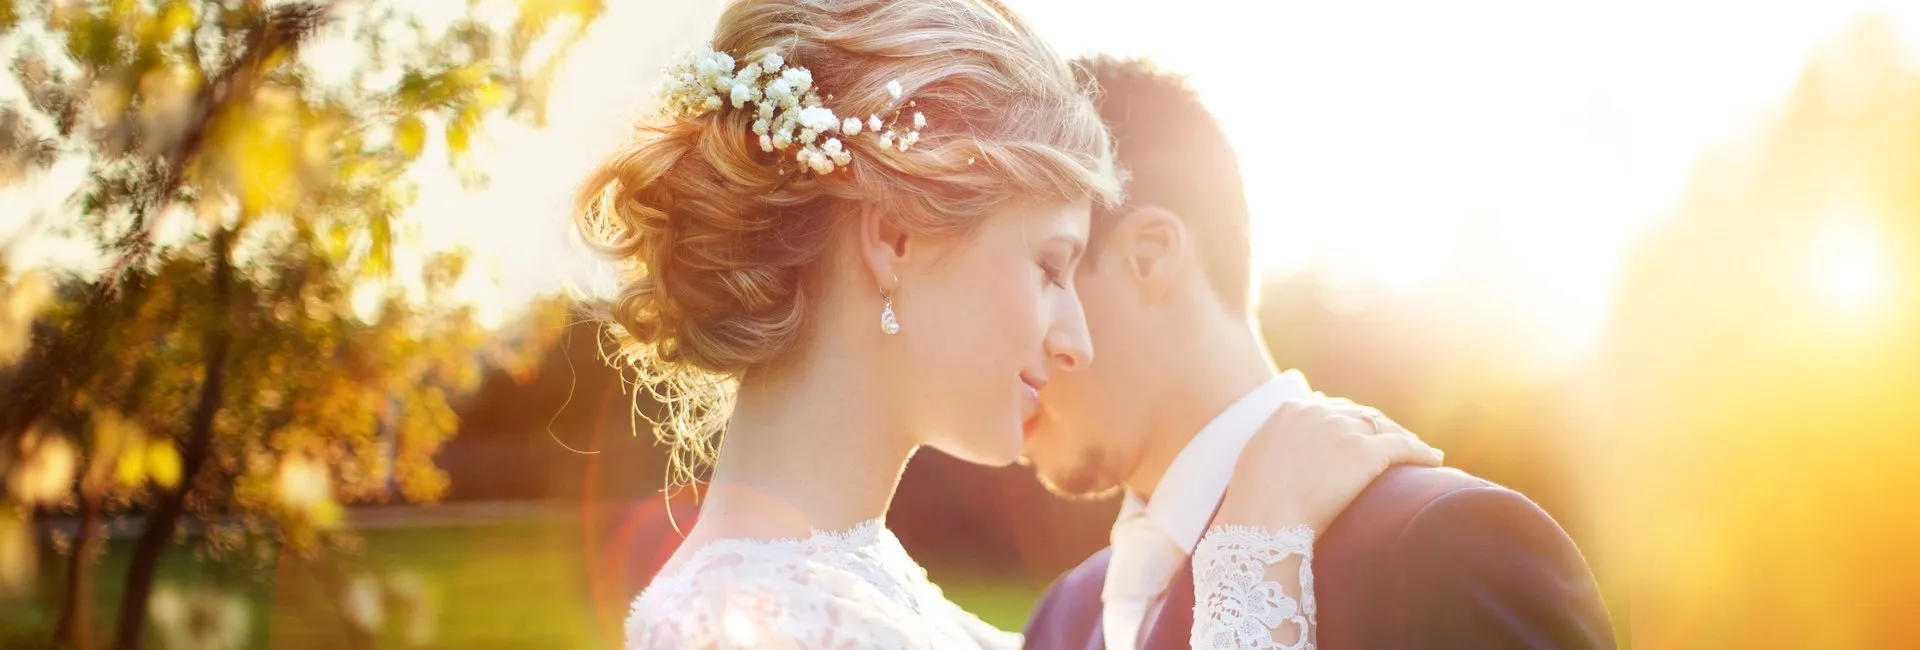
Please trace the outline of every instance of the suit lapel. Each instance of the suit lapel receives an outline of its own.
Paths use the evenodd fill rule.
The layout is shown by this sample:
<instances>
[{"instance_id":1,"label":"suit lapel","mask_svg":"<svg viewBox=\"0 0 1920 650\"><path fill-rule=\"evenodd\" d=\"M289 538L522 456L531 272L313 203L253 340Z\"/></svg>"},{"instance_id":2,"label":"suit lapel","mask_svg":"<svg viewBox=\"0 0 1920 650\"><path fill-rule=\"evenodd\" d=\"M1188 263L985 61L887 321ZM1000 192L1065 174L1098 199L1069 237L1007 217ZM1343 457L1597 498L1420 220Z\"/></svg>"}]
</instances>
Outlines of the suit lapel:
<instances>
[{"instance_id":1,"label":"suit lapel","mask_svg":"<svg viewBox=\"0 0 1920 650\"><path fill-rule=\"evenodd\" d=\"M1148 623L1147 633L1140 648L1144 650L1169 650L1189 648L1194 602L1194 580L1191 559L1181 568L1170 585L1162 605Z\"/></svg>"}]
</instances>

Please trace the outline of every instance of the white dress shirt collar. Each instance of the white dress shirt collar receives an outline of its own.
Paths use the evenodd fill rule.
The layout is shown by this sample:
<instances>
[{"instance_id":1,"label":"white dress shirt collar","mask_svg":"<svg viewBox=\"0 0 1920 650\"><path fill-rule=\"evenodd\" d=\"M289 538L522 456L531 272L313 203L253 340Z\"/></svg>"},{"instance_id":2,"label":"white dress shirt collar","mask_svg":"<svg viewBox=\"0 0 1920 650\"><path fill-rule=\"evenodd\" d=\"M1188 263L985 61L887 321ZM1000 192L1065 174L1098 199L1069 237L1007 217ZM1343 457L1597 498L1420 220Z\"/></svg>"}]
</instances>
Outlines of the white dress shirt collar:
<instances>
[{"instance_id":1,"label":"white dress shirt collar","mask_svg":"<svg viewBox=\"0 0 1920 650\"><path fill-rule=\"evenodd\" d=\"M1178 454L1160 480L1150 501L1144 500L1130 490L1125 494L1120 520L1143 510L1150 521L1186 552L1190 552L1197 544L1227 488L1239 456L1245 445L1283 403L1312 398L1312 391L1301 372L1290 370L1276 376L1231 404L1200 430Z\"/></svg>"}]
</instances>

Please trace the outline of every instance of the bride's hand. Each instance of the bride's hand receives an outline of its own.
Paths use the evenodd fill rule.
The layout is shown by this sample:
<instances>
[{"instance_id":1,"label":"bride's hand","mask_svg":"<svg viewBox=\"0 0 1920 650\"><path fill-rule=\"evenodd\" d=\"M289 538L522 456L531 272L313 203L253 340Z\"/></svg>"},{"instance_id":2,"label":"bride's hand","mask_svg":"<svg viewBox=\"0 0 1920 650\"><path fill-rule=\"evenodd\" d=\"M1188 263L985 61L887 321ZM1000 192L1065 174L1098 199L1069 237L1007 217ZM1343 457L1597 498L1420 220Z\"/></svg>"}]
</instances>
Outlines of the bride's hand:
<instances>
[{"instance_id":1,"label":"bride's hand","mask_svg":"<svg viewBox=\"0 0 1920 650\"><path fill-rule=\"evenodd\" d=\"M1284 404L1248 443L1239 459L1215 525L1254 525L1274 532L1301 524L1321 533L1348 504L1386 469L1396 464L1440 465L1442 454L1373 409L1342 399L1319 398Z\"/></svg>"}]
</instances>

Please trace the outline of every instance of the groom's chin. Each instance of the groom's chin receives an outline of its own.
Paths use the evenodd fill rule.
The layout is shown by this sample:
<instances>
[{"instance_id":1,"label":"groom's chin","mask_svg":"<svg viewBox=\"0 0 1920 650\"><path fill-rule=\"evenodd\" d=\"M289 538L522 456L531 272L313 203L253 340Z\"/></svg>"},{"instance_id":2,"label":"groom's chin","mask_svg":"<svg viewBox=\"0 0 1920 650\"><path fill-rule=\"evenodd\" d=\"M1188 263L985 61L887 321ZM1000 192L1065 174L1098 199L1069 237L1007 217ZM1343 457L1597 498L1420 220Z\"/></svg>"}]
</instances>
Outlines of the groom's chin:
<instances>
[{"instance_id":1,"label":"groom's chin","mask_svg":"<svg viewBox=\"0 0 1920 650\"><path fill-rule=\"evenodd\" d=\"M1053 475L1040 466L1023 457L1022 463L1035 466L1037 480L1055 497L1071 501L1098 501L1107 499L1118 493L1122 487L1117 481L1101 480L1099 473L1087 468L1077 468L1062 475Z\"/></svg>"}]
</instances>

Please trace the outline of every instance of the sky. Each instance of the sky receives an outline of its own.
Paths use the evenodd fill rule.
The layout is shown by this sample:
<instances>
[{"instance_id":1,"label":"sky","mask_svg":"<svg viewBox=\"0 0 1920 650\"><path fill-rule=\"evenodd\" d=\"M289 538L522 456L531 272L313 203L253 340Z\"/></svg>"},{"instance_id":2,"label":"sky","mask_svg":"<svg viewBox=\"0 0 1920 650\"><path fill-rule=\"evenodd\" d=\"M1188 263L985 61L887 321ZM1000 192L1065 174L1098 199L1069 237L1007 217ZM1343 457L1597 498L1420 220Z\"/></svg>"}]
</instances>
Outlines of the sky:
<instances>
[{"instance_id":1,"label":"sky","mask_svg":"<svg viewBox=\"0 0 1920 650\"><path fill-rule=\"evenodd\" d=\"M1281 2L1098 0L1014 0L1010 3L1066 55L1095 52L1151 58L1165 68L1187 74L1236 146L1250 193L1257 264L1269 280L1307 272L1358 306L1375 297L1429 302L1463 318L1480 319L1542 360L1576 360L1603 325L1621 263L1637 239L1660 225L1702 154L1767 124L1818 46L1833 40L1869 11L1891 16L1908 43L1920 43L1920 5L1889 0L1805 0L1761 4L1734 0L1634 0L1535 2L1516 0ZM421 173L421 197L414 209L427 247L467 246L482 256L482 273L460 288L496 321L533 296L557 289L603 294L613 286L608 271L569 234L568 210L574 186L648 108L661 69L672 54L704 42L723 3L716 0L616 0L575 51L554 87L549 126L539 130L512 123L495 124L473 153L492 183L480 192L463 190L449 173ZM0 233L16 225L18 208L57 193L57 177L0 193ZM465 0L422 0L422 12L457 12Z\"/></svg>"}]
</instances>

